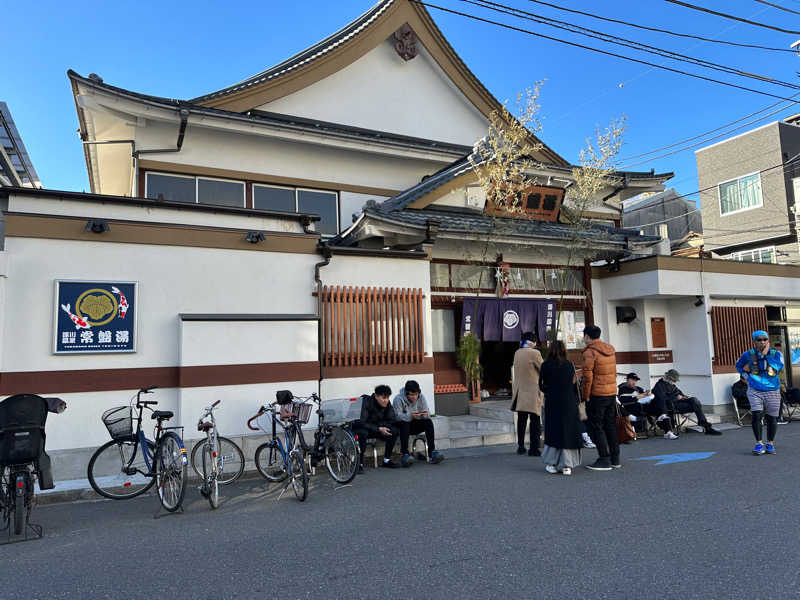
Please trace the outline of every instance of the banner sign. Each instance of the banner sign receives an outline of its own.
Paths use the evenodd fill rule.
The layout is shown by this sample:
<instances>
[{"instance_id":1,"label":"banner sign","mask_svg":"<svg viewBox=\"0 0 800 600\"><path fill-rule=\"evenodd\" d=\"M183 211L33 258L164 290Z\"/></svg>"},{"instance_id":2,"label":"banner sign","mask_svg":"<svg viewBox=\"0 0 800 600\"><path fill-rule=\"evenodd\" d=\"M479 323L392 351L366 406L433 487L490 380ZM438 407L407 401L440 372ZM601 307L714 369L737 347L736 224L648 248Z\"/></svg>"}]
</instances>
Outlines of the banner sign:
<instances>
[{"instance_id":1,"label":"banner sign","mask_svg":"<svg viewBox=\"0 0 800 600\"><path fill-rule=\"evenodd\" d=\"M520 341L521 334L528 331L535 332L539 340L546 340L548 331L554 328L555 303L551 300L521 299L508 300L504 299L481 298L476 302L475 298L463 298L462 335L470 332L482 341Z\"/></svg>"},{"instance_id":2,"label":"banner sign","mask_svg":"<svg viewBox=\"0 0 800 600\"><path fill-rule=\"evenodd\" d=\"M70 353L135 352L136 296L138 285L134 282L100 282L56 280L55 329L54 350L55 354Z\"/></svg>"}]
</instances>

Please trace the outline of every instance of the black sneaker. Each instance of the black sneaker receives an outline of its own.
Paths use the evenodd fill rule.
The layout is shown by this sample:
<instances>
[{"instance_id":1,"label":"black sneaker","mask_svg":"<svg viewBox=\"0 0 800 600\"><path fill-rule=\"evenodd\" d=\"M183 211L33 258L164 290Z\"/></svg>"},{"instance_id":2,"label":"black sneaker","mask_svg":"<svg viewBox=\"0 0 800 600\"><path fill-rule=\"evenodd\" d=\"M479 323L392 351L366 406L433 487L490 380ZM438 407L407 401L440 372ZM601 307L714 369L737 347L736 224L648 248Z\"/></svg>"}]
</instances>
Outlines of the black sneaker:
<instances>
[{"instance_id":1,"label":"black sneaker","mask_svg":"<svg viewBox=\"0 0 800 600\"><path fill-rule=\"evenodd\" d=\"M705 434L708 435L722 435L722 432L719 431L714 429L711 425L707 425L705 428Z\"/></svg>"},{"instance_id":2,"label":"black sneaker","mask_svg":"<svg viewBox=\"0 0 800 600\"><path fill-rule=\"evenodd\" d=\"M435 450L431 453L430 462L432 464L437 464L441 463L444 459L445 457L439 451Z\"/></svg>"},{"instance_id":3,"label":"black sneaker","mask_svg":"<svg viewBox=\"0 0 800 600\"><path fill-rule=\"evenodd\" d=\"M381 465L381 466L385 468L389 468L393 469L398 468L398 464L390 460L386 461L383 461Z\"/></svg>"},{"instance_id":4,"label":"black sneaker","mask_svg":"<svg viewBox=\"0 0 800 600\"><path fill-rule=\"evenodd\" d=\"M541 451L537 448L531 448L528 452L528 456L536 457L541 456Z\"/></svg>"},{"instance_id":5,"label":"black sneaker","mask_svg":"<svg viewBox=\"0 0 800 600\"><path fill-rule=\"evenodd\" d=\"M594 463L585 467L591 470L602 471L611 471L612 467L609 459L604 457L600 457Z\"/></svg>"},{"instance_id":6,"label":"black sneaker","mask_svg":"<svg viewBox=\"0 0 800 600\"><path fill-rule=\"evenodd\" d=\"M618 469L622 468L622 465L618 457L616 458L612 457L610 462L612 470L613 469Z\"/></svg>"},{"instance_id":7,"label":"black sneaker","mask_svg":"<svg viewBox=\"0 0 800 600\"><path fill-rule=\"evenodd\" d=\"M414 461L412 457L408 454L404 454L401 458L401 463L402 467L407 468L411 466L412 465Z\"/></svg>"},{"instance_id":8,"label":"black sneaker","mask_svg":"<svg viewBox=\"0 0 800 600\"><path fill-rule=\"evenodd\" d=\"M526 452L526 450L524 446L518 446L516 453L519 455L524 455Z\"/></svg>"}]
</instances>

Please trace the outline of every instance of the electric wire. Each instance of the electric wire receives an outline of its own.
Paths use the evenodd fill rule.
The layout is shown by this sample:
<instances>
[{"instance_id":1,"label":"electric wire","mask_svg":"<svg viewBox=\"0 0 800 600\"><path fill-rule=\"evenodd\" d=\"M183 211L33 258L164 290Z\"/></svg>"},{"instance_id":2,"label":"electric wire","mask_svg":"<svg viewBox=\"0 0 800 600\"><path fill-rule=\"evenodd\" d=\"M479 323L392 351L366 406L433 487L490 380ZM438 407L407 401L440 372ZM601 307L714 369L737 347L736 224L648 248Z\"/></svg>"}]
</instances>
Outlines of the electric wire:
<instances>
[{"instance_id":1,"label":"electric wire","mask_svg":"<svg viewBox=\"0 0 800 600\"><path fill-rule=\"evenodd\" d=\"M459 0L464 3L534 22L551 27L584 36L670 59L722 72L794 89L800 89L800 85L745 71L732 67L679 53L596 30L580 26L488 0Z\"/></svg>"},{"instance_id":2,"label":"electric wire","mask_svg":"<svg viewBox=\"0 0 800 600\"><path fill-rule=\"evenodd\" d=\"M444 7L420 0L408 0L413 3L463 17L523 33L578 48L649 66L674 73L741 90L786 101L793 101L792 98L771 93L724 81L658 64L581 44L564 40L511 25Z\"/></svg>"},{"instance_id":3,"label":"electric wire","mask_svg":"<svg viewBox=\"0 0 800 600\"><path fill-rule=\"evenodd\" d=\"M800 15L800 12L780 6L776 4L762 0L755 0L756 2L776 8L783 11L795 14Z\"/></svg>"},{"instance_id":4,"label":"electric wire","mask_svg":"<svg viewBox=\"0 0 800 600\"><path fill-rule=\"evenodd\" d=\"M581 15L596 19L619 24L631 27L670 35L680 37L695 39L702 41L747 48L778 52L787 52L794 53L792 49L771 47L754 44L749 44L738 42L734 42L727 40L719 40L696 35L676 32L670 30L641 25L592 13L569 8L541 0L529 0L530 2L567 12Z\"/></svg>"},{"instance_id":5,"label":"electric wire","mask_svg":"<svg viewBox=\"0 0 800 600\"><path fill-rule=\"evenodd\" d=\"M733 20L768 29L789 34L800 34L800 31L793 30L789 30L758 22L725 13L720 12L696 5L684 2L680 0L664 0L667 2L701 12Z\"/></svg>"}]
</instances>

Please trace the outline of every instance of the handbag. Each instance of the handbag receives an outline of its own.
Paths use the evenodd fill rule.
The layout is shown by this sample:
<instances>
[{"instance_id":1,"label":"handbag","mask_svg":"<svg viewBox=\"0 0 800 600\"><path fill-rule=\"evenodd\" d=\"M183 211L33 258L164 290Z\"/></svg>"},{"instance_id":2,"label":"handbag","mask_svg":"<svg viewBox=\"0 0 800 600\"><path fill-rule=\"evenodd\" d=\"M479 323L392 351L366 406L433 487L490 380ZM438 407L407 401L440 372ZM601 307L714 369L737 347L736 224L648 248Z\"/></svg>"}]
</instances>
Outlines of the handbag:
<instances>
[{"instance_id":1,"label":"handbag","mask_svg":"<svg viewBox=\"0 0 800 600\"><path fill-rule=\"evenodd\" d=\"M578 412L579 420L584 422L588 420L588 417L586 407L586 403L581 397L581 392L579 384L576 382L574 383L575 391L578 401Z\"/></svg>"},{"instance_id":2,"label":"handbag","mask_svg":"<svg viewBox=\"0 0 800 600\"><path fill-rule=\"evenodd\" d=\"M616 423L617 435L619 443L625 443L636 440L636 434L633 426L629 419L621 414L617 404Z\"/></svg>"}]
</instances>

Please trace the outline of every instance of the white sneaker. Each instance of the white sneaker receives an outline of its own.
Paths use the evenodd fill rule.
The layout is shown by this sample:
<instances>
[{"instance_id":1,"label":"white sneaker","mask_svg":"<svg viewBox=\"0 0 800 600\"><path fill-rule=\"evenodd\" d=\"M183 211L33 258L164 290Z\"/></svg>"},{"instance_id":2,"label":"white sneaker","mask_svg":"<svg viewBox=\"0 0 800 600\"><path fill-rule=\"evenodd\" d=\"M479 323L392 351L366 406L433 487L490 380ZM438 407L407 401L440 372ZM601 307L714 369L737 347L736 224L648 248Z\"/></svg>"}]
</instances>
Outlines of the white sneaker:
<instances>
[{"instance_id":1,"label":"white sneaker","mask_svg":"<svg viewBox=\"0 0 800 600\"><path fill-rule=\"evenodd\" d=\"M568 467L566 467L562 469L561 473L564 475L568 476L572 474L572 469Z\"/></svg>"},{"instance_id":2,"label":"white sneaker","mask_svg":"<svg viewBox=\"0 0 800 600\"><path fill-rule=\"evenodd\" d=\"M558 470L555 466L551 465L546 465L545 469L547 473L553 474L557 474Z\"/></svg>"},{"instance_id":3,"label":"white sneaker","mask_svg":"<svg viewBox=\"0 0 800 600\"><path fill-rule=\"evenodd\" d=\"M583 433L582 435L583 441L583 447L588 449L592 449L596 448L596 446L591 440L591 439L587 433Z\"/></svg>"},{"instance_id":4,"label":"white sneaker","mask_svg":"<svg viewBox=\"0 0 800 600\"><path fill-rule=\"evenodd\" d=\"M664 438L669 440L673 440L678 439L679 436L675 434L671 431L669 431L664 434Z\"/></svg>"},{"instance_id":5,"label":"white sneaker","mask_svg":"<svg viewBox=\"0 0 800 600\"><path fill-rule=\"evenodd\" d=\"M633 415L630 415L629 418L631 422L635 422L637 421L637 417Z\"/></svg>"}]
</instances>

